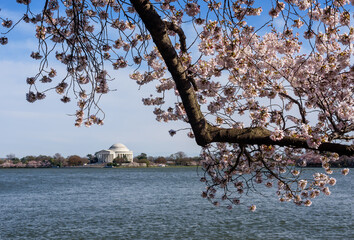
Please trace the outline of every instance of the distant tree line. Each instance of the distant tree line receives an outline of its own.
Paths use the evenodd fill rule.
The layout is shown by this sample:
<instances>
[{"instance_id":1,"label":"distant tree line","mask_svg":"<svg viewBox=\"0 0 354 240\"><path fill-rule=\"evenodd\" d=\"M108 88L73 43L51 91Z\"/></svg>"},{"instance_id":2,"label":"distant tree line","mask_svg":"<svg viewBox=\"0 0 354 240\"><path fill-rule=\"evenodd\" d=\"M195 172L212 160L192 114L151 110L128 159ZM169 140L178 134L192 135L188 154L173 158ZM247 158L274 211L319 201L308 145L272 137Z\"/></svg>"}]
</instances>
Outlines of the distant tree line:
<instances>
[{"instance_id":1,"label":"distant tree line","mask_svg":"<svg viewBox=\"0 0 354 240\"><path fill-rule=\"evenodd\" d=\"M65 158L61 154L57 153L53 156L42 155L36 156L31 155L20 158L18 158L13 154L7 155L5 159L0 159L0 167L6 168L9 167L20 168L24 167L33 168L39 168L60 167L81 166L90 162L90 156L92 159L92 155L88 155L87 157L81 157L77 155L72 155Z\"/></svg>"},{"instance_id":2,"label":"distant tree line","mask_svg":"<svg viewBox=\"0 0 354 240\"><path fill-rule=\"evenodd\" d=\"M33 156L31 155L20 158L18 158L13 154L8 154L5 159L0 159L0 168L22 168L26 167L31 168L38 168L61 167L65 167L82 166L86 164L93 164L98 162L96 155L89 154L85 157L81 157L77 155L72 155L67 157L63 157L60 153L57 153L52 156L43 155ZM167 157L161 156L156 157L152 156L149 156L145 153L141 153L132 160L136 163L145 163L148 167L162 164L164 165L191 166L198 165L201 157L188 157L184 152L180 151ZM119 166L129 162L127 158L121 157L116 157L110 165L115 166Z\"/></svg>"},{"instance_id":3,"label":"distant tree line","mask_svg":"<svg viewBox=\"0 0 354 240\"><path fill-rule=\"evenodd\" d=\"M67 167L82 166L86 164L93 164L98 162L97 156L89 154L85 157L81 157L77 155L72 155L64 158L60 153L57 153L52 156L43 155L35 156L30 155L18 159L14 154L10 154L6 155L6 158L0 159L0 168L39 168L62 167ZM146 164L147 167L160 165L185 166L194 166L199 165L201 159L199 156L195 157L188 157L184 152L180 151L166 157L162 156L149 156L144 152L133 158L134 163ZM354 167L354 158L346 157L345 156L334 162L330 161L328 164L332 167ZM298 160L294 163L298 166L317 167L321 167L323 163L318 159L311 159L306 161L305 166L303 160ZM116 157L111 164L110 162L108 165L119 166L130 162L124 157Z\"/></svg>"},{"instance_id":4,"label":"distant tree line","mask_svg":"<svg viewBox=\"0 0 354 240\"><path fill-rule=\"evenodd\" d=\"M171 155L167 157L159 156L157 157L149 156L148 157L146 153L142 153L134 158L134 162L141 163L145 163L149 166L150 165L163 164L168 165L185 166L189 166L198 165L200 160L200 156L194 157L188 157L184 152L180 151L179 152L172 154Z\"/></svg>"},{"instance_id":5,"label":"distant tree line","mask_svg":"<svg viewBox=\"0 0 354 240\"><path fill-rule=\"evenodd\" d=\"M304 160L300 159L296 161L296 165L304 167L304 165L308 167L325 167L325 164L327 164L332 167L345 168L353 168L354 166L354 157L342 156L337 160L335 161L330 161L327 163L323 163L320 158L315 158L307 160L304 164Z\"/></svg>"}]
</instances>

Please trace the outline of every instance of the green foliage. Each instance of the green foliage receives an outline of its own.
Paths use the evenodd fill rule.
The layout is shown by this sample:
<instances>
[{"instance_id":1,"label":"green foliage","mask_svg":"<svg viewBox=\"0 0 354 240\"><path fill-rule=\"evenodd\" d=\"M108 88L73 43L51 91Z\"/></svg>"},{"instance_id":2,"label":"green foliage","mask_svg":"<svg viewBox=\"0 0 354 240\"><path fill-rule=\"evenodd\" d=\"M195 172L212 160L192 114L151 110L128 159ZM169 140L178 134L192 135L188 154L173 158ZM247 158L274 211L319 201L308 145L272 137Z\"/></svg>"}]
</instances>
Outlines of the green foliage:
<instances>
[{"instance_id":1,"label":"green foliage","mask_svg":"<svg viewBox=\"0 0 354 240\"><path fill-rule=\"evenodd\" d=\"M20 159L18 158L15 158L11 159L14 165L15 164L16 164L20 162Z\"/></svg>"},{"instance_id":2,"label":"green foliage","mask_svg":"<svg viewBox=\"0 0 354 240\"><path fill-rule=\"evenodd\" d=\"M53 166L58 166L60 167L67 166L67 159L64 158L61 154L57 153L53 156L53 158L51 162Z\"/></svg>"},{"instance_id":3,"label":"green foliage","mask_svg":"<svg viewBox=\"0 0 354 240\"><path fill-rule=\"evenodd\" d=\"M136 158L140 160L145 159L147 159L147 154L145 153L141 153L141 154L136 157Z\"/></svg>"},{"instance_id":4,"label":"green foliage","mask_svg":"<svg viewBox=\"0 0 354 240\"><path fill-rule=\"evenodd\" d=\"M87 154L86 156L88 159L90 164L91 163L97 163L98 161L98 157L97 159L96 154L94 155L91 154Z\"/></svg>"},{"instance_id":5,"label":"green foliage","mask_svg":"<svg viewBox=\"0 0 354 240\"><path fill-rule=\"evenodd\" d=\"M140 163L145 163L147 166L148 168L151 164L151 162L149 160L145 159L136 159L135 162Z\"/></svg>"},{"instance_id":6,"label":"green foliage","mask_svg":"<svg viewBox=\"0 0 354 240\"><path fill-rule=\"evenodd\" d=\"M113 161L113 163L121 165L123 163L129 163L129 162L126 157L125 155L123 158L119 157L116 157Z\"/></svg>"}]
</instances>

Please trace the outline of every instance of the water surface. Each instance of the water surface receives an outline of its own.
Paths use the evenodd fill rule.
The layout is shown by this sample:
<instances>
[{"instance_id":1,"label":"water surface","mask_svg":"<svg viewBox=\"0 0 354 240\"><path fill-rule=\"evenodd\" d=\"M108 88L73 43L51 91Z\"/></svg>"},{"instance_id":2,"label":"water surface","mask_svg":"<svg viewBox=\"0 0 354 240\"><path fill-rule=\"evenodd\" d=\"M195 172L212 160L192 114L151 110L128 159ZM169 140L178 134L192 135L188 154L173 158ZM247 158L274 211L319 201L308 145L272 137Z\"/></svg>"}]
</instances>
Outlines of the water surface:
<instances>
[{"instance_id":1,"label":"water surface","mask_svg":"<svg viewBox=\"0 0 354 240\"><path fill-rule=\"evenodd\" d=\"M262 196L253 194L248 200L257 205L257 211L251 214L244 205L230 210L213 206L199 195L205 186L199 180L196 168L150 168L128 169L80 169L0 169L0 239L153 239L275 239L354 239L353 226L353 201L352 172L346 177L334 173L338 184L331 188L332 195L318 198L311 207L298 207L291 203L280 203L272 193Z\"/></svg>"}]
</instances>

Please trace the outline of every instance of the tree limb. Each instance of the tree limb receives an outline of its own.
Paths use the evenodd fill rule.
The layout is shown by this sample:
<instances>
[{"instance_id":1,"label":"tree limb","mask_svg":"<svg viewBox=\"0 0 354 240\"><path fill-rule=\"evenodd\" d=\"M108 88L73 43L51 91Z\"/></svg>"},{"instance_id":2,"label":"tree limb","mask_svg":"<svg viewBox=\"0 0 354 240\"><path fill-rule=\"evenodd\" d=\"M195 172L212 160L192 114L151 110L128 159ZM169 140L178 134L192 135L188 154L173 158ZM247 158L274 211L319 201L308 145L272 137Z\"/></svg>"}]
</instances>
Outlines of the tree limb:
<instances>
[{"instance_id":1,"label":"tree limb","mask_svg":"<svg viewBox=\"0 0 354 240\"><path fill-rule=\"evenodd\" d=\"M181 50L184 54L187 50L186 43L186 37L182 28L171 22L164 21L164 24L165 22L167 28L172 31L178 34L180 41L181 46Z\"/></svg>"},{"instance_id":2,"label":"tree limb","mask_svg":"<svg viewBox=\"0 0 354 240\"><path fill-rule=\"evenodd\" d=\"M215 142L224 142L257 145L271 145L286 146L296 148L312 149L308 145L305 139L292 137L284 137L282 140L274 141L270 139L271 131L259 127L240 129L228 129L215 127L208 123L201 111L193 87L173 45L167 33L167 28L166 24L155 10L152 4L147 0L130 0L151 35L153 40L162 56L176 84L176 86L181 98L191 126L193 130L197 144L201 146L205 146L210 143ZM354 155L354 145L345 145L333 143L322 143L317 150L320 151L327 151L350 156Z\"/></svg>"}]
</instances>

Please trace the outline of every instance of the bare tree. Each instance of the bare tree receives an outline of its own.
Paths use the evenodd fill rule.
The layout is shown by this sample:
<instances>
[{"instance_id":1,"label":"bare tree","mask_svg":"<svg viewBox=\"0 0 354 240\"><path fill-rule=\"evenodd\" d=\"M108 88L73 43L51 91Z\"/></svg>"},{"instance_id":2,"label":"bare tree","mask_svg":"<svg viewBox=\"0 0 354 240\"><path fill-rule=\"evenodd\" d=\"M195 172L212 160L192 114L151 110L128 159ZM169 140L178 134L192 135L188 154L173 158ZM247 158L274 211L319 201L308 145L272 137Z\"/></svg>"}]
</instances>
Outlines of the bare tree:
<instances>
[{"instance_id":1,"label":"bare tree","mask_svg":"<svg viewBox=\"0 0 354 240\"><path fill-rule=\"evenodd\" d=\"M7 154L6 157L7 159L12 160L16 158L15 154L11 153L9 154Z\"/></svg>"}]
</instances>

